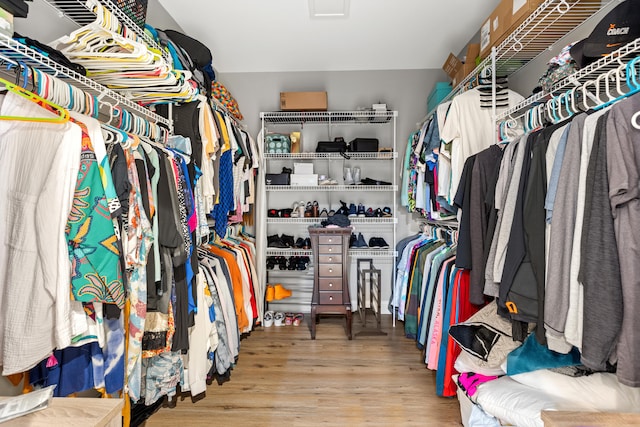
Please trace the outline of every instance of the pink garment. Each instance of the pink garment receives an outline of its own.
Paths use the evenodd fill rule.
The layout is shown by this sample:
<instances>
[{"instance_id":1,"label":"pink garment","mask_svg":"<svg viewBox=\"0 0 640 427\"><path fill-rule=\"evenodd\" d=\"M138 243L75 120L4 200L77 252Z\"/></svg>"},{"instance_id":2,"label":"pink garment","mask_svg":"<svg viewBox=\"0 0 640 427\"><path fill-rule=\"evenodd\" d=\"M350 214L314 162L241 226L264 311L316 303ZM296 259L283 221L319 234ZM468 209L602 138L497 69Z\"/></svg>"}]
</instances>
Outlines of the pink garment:
<instances>
[{"instance_id":1,"label":"pink garment","mask_svg":"<svg viewBox=\"0 0 640 427\"><path fill-rule=\"evenodd\" d=\"M487 376L471 372L466 372L459 375L458 380L458 385L465 391L468 396L472 396L476 394L478 386L489 381L499 378L498 376Z\"/></svg>"},{"instance_id":2,"label":"pink garment","mask_svg":"<svg viewBox=\"0 0 640 427\"><path fill-rule=\"evenodd\" d=\"M430 346L428 350L427 361L427 367L432 370L437 370L440 346L442 334L442 328L444 312L443 289L445 281L445 274L441 273L438 278L437 286L435 291L436 295L435 304L433 310L433 315L430 334ZM445 270L444 266L451 261L445 261L442 269L443 273Z\"/></svg>"}]
</instances>

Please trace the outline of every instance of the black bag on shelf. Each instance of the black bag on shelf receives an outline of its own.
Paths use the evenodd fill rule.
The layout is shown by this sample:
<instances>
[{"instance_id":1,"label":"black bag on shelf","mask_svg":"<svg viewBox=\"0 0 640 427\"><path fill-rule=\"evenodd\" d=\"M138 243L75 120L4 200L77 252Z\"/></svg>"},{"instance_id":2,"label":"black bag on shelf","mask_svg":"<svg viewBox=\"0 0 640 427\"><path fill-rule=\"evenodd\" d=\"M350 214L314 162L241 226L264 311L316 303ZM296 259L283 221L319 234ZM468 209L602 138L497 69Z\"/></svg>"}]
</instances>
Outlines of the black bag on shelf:
<instances>
[{"instance_id":1,"label":"black bag on shelf","mask_svg":"<svg viewBox=\"0 0 640 427\"><path fill-rule=\"evenodd\" d=\"M347 151L347 146L343 138L337 137L332 141L320 141L317 143L316 152L319 153L343 153Z\"/></svg>"},{"instance_id":2,"label":"black bag on shelf","mask_svg":"<svg viewBox=\"0 0 640 427\"><path fill-rule=\"evenodd\" d=\"M379 142L378 138L356 138L349 143L349 151L354 152L378 152Z\"/></svg>"},{"instance_id":3,"label":"black bag on shelf","mask_svg":"<svg viewBox=\"0 0 640 427\"><path fill-rule=\"evenodd\" d=\"M290 173L283 173L273 174L267 173L265 176L265 181L266 185L290 185Z\"/></svg>"}]
</instances>

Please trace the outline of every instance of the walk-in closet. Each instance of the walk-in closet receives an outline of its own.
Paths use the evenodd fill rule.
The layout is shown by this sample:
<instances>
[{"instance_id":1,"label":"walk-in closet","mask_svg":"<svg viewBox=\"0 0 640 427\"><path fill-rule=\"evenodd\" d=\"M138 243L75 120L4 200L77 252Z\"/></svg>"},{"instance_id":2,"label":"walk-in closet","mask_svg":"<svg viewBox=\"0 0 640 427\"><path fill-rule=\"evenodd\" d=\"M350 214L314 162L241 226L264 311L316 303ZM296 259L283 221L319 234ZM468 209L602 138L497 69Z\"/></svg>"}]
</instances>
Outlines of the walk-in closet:
<instances>
[{"instance_id":1,"label":"walk-in closet","mask_svg":"<svg viewBox=\"0 0 640 427\"><path fill-rule=\"evenodd\" d=\"M0 0L0 423L9 426L373 426L556 427L640 425L640 270L640 0L482 0L478 1L290 0L251 1L161 0Z\"/></svg>"}]
</instances>

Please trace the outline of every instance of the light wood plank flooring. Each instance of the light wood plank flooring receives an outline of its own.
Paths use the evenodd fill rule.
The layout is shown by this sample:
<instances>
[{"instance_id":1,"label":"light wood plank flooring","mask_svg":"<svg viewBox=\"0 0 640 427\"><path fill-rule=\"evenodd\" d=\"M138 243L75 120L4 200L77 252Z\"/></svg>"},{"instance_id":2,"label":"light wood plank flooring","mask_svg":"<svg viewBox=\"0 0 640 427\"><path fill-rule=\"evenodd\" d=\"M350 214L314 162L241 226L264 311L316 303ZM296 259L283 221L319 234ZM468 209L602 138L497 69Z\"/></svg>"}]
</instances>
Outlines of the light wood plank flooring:
<instances>
[{"instance_id":1,"label":"light wood plank flooring","mask_svg":"<svg viewBox=\"0 0 640 427\"><path fill-rule=\"evenodd\" d=\"M205 398L193 403L190 398L179 400L174 408L163 407L147 421L146 426L325 426L461 426L457 399L442 398L435 396L435 374L425 368L414 342L404 337L402 323L392 329L390 316L384 316L383 329L388 336L355 336L351 342L347 340L344 330L344 317L323 317L317 327L316 340L311 340L307 320L300 326L259 328L242 341L239 360L231 375L231 381L220 386L215 383L209 386ZM353 331L356 335L362 329L358 316L354 312Z\"/></svg>"}]
</instances>

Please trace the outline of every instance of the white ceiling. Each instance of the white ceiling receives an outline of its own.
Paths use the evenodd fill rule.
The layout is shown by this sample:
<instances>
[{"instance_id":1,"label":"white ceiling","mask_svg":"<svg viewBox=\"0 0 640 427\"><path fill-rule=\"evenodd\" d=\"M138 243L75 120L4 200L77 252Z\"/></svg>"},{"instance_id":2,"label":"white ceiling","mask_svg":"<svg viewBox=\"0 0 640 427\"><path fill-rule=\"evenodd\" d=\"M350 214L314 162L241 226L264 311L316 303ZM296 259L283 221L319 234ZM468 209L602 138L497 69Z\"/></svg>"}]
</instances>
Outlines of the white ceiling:
<instances>
[{"instance_id":1,"label":"white ceiling","mask_svg":"<svg viewBox=\"0 0 640 427\"><path fill-rule=\"evenodd\" d=\"M201 41L212 50L215 68L221 73L245 72L326 71L416 69L441 68L449 52L459 52L478 31L482 23L500 0L350 0L349 18L310 18L307 0L159 0L162 5L188 35Z\"/></svg>"}]
</instances>

